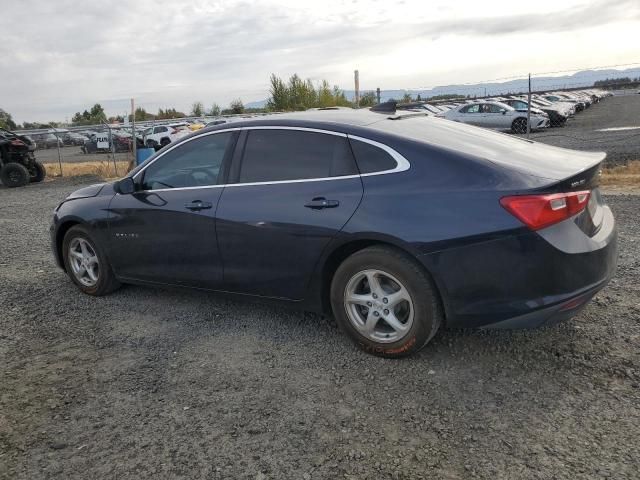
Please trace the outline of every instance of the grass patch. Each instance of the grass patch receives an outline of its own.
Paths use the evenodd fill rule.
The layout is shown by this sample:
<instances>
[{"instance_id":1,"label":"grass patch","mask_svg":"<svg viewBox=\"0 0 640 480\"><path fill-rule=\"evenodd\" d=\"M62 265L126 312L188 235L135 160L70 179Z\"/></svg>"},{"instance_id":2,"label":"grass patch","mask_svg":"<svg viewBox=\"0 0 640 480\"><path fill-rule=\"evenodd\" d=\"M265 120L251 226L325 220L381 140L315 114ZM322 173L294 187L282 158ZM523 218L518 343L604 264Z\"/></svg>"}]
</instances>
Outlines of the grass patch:
<instances>
[{"instance_id":1,"label":"grass patch","mask_svg":"<svg viewBox=\"0 0 640 480\"><path fill-rule=\"evenodd\" d=\"M117 161L115 168L113 161L96 161L92 162L62 163L62 177L70 177L90 175L94 175L104 179L120 178L126 174L132 167L132 162L124 161ZM46 165L48 176L55 177L61 177L59 164L51 163Z\"/></svg>"},{"instance_id":2,"label":"grass patch","mask_svg":"<svg viewBox=\"0 0 640 480\"><path fill-rule=\"evenodd\" d=\"M604 186L633 186L640 187L640 160L630 162L626 165L603 169L600 185Z\"/></svg>"}]
</instances>

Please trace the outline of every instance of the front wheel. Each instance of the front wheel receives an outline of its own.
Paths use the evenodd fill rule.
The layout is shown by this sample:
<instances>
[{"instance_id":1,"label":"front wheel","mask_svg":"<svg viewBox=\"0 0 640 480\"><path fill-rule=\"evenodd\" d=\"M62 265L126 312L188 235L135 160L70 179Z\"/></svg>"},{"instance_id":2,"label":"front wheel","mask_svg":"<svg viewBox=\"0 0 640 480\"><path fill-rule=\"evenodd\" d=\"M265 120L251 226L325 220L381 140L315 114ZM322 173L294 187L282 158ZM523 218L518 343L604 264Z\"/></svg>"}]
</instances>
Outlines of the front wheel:
<instances>
[{"instance_id":1,"label":"front wheel","mask_svg":"<svg viewBox=\"0 0 640 480\"><path fill-rule=\"evenodd\" d=\"M36 161L34 165L33 171L31 176L30 177L30 182L34 183L38 183L43 181L46 176L46 169L42 163Z\"/></svg>"},{"instance_id":2,"label":"front wheel","mask_svg":"<svg viewBox=\"0 0 640 480\"><path fill-rule=\"evenodd\" d=\"M64 238L62 247L65 270L72 280L81 291L90 295L97 296L105 295L119 288L120 284L115 277L104 253L85 227L77 225L70 228Z\"/></svg>"},{"instance_id":3,"label":"front wheel","mask_svg":"<svg viewBox=\"0 0 640 480\"><path fill-rule=\"evenodd\" d=\"M30 175L28 170L24 165L14 162L10 162L1 167L0 174L0 179L4 185L11 188L24 186L29 183Z\"/></svg>"},{"instance_id":4,"label":"front wheel","mask_svg":"<svg viewBox=\"0 0 640 480\"><path fill-rule=\"evenodd\" d=\"M527 132L527 122L526 118L518 118L513 121L512 126L512 132L518 134L522 134Z\"/></svg>"},{"instance_id":5,"label":"front wheel","mask_svg":"<svg viewBox=\"0 0 640 480\"><path fill-rule=\"evenodd\" d=\"M354 254L343 262L335 273L331 286L331 303L334 314L339 325L361 349L376 355L391 358L409 355L423 348L437 332L443 317L436 289L427 272L411 257L392 247L368 247Z\"/></svg>"}]
</instances>

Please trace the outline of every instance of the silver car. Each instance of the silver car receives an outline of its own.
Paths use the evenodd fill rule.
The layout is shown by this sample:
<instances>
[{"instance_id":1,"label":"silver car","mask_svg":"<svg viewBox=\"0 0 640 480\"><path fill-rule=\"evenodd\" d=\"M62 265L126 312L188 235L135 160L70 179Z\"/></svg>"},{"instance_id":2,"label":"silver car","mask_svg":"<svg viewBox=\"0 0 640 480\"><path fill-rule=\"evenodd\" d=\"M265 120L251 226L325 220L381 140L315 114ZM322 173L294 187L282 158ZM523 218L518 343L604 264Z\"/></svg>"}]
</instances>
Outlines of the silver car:
<instances>
[{"instance_id":1,"label":"silver car","mask_svg":"<svg viewBox=\"0 0 640 480\"><path fill-rule=\"evenodd\" d=\"M527 116L526 112L519 111L506 104L499 102L472 102L450 110L438 116L454 121L504 131L510 131L514 133L526 133L527 129ZM530 120L531 130L535 130L545 128L549 126L549 119L548 115L542 112L538 113L531 112Z\"/></svg>"}]
</instances>

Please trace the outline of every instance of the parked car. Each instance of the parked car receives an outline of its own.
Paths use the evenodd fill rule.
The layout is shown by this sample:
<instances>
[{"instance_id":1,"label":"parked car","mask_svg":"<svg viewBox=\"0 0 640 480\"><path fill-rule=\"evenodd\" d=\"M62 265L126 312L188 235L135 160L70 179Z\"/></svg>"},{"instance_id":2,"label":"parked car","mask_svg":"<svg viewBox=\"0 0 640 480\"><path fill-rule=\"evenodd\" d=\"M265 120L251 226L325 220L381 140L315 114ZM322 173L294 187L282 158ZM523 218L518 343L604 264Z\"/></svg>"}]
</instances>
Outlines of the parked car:
<instances>
[{"instance_id":1,"label":"parked car","mask_svg":"<svg viewBox=\"0 0 640 480\"><path fill-rule=\"evenodd\" d=\"M563 111L558 108L548 107L537 105L532 99L531 106L531 112L536 115L543 113L549 117L549 126L557 127L565 125L569 115L565 115ZM520 112L527 113L529 102L524 100L515 98L506 98L498 100L510 106Z\"/></svg>"},{"instance_id":2,"label":"parked car","mask_svg":"<svg viewBox=\"0 0 640 480\"><path fill-rule=\"evenodd\" d=\"M152 148L156 148L163 147L174 141L187 135L191 132L186 123L176 123L178 124L164 125L157 125L144 130L143 139L145 146Z\"/></svg>"},{"instance_id":3,"label":"parked car","mask_svg":"<svg viewBox=\"0 0 640 480\"><path fill-rule=\"evenodd\" d=\"M88 139L87 137L78 133L73 132L69 132L62 135L61 139L62 139L64 145L73 146L82 146Z\"/></svg>"},{"instance_id":4,"label":"parked car","mask_svg":"<svg viewBox=\"0 0 640 480\"><path fill-rule=\"evenodd\" d=\"M514 133L526 133L527 129L527 117L526 112L519 111L508 105L498 102L476 102L466 104L438 115L449 120L504 131L510 131ZM532 130L545 128L549 126L549 117L542 112L537 114L532 113L530 116L530 124Z\"/></svg>"},{"instance_id":5,"label":"parked car","mask_svg":"<svg viewBox=\"0 0 640 480\"><path fill-rule=\"evenodd\" d=\"M57 262L81 291L91 295L105 295L124 283L176 285L288 302L304 309L331 312L344 330L363 350L386 357L404 356L422 348L444 324L451 327L520 328L551 324L575 315L612 278L617 258L615 221L598 190L599 169L606 154L562 149L424 115L376 113L368 111L316 111L262 118L205 128L169 146L117 182L89 186L72 193L55 210L51 227L52 249Z\"/></svg>"},{"instance_id":6,"label":"parked car","mask_svg":"<svg viewBox=\"0 0 640 480\"><path fill-rule=\"evenodd\" d=\"M16 187L23 186L31 182L41 182L46 176L46 170L43 164L37 161L35 157L36 143L30 136L20 135L6 129L0 128L0 180L6 187Z\"/></svg>"},{"instance_id":7,"label":"parked car","mask_svg":"<svg viewBox=\"0 0 640 480\"><path fill-rule=\"evenodd\" d=\"M570 103L574 104L576 113L583 111L585 108L585 103L576 99L573 99L554 94L546 94L541 97L551 102L555 102Z\"/></svg>"},{"instance_id":8,"label":"parked car","mask_svg":"<svg viewBox=\"0 0 640 480\"><path fill-rule=\"evenodd\" d=\"M42 133L38 134L33 134L32 137L35 142L38 149L45 149L56 148L59 146L63 148L64 144L61 138L52 133Z\"/></svg>"}]
</instances>

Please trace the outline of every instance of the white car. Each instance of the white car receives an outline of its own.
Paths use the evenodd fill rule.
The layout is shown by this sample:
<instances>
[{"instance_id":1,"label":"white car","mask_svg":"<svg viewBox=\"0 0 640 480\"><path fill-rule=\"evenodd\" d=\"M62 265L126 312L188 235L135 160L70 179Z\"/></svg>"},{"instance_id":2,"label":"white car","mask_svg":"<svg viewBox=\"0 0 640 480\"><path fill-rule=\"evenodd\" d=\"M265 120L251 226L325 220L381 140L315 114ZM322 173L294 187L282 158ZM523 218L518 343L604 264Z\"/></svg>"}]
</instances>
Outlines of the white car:
<instances>
[{"instance_id":1,"label":"white car","mask_svg":"<svg viewBox=\"0 0 640 480\"><path fill-rule=\"evenodd\" d=\"M186 123L178 123L180 124L158 125L146 129L143 133L143 142L145 146L150 148L163 147L174 141L183 137L191 133L191 132Z\"/></svg>"},{"instance_id":2,"label":"white car","mask_svg":"<svg viewBox=\"0 0 640 480\"><path fill-rule=\"evenodd\" d=\"M527 116L526 112L519 111L506 104L499 102L473 102L473 103L462 105L436 116L459 122L504 131L510 131L514 133L526 133L527 129ZM545 128L549 126L549 118L547 114L543 113L532 113L530 117L531 130L535 130Z\"/></svg>"}]
</instances>

